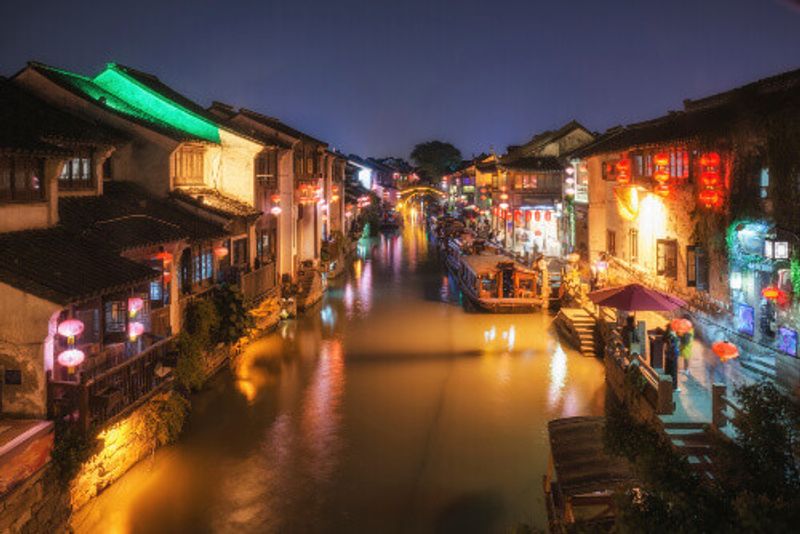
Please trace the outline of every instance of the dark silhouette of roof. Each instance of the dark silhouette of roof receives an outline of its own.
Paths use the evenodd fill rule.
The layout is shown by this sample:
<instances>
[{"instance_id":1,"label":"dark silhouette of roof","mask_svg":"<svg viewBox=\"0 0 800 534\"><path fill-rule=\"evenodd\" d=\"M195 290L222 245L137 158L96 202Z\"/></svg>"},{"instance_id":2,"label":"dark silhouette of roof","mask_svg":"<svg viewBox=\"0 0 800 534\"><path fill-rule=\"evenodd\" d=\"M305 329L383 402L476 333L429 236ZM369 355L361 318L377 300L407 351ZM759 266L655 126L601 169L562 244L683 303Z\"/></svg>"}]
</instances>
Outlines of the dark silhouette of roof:
<instances>
[{"instance_id":1,"label":"dark silhouette of roof","mask_svg":"<svg viewBox=\"0 0 800 534\"><path fill-rule=\"evenodd\" d=\"M286 135L294 138L319 144L327 147L328 144L305 133L287 125L277 118L265 115L249 109L241 108L239 113L276 130Z\"/></svg>"}]
</instances>

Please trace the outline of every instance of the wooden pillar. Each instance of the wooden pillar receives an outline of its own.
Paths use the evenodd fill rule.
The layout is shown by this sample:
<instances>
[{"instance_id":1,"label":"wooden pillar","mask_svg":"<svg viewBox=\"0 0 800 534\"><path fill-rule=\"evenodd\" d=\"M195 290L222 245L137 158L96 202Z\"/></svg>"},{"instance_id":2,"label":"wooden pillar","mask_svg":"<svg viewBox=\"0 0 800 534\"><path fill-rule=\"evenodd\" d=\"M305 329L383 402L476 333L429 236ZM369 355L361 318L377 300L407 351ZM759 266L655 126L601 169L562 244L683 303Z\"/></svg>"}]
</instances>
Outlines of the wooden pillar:
<instances>
[{"instance_id":1,"label":"wooden pillar","mask_svg":"<svg viewBox=\"0 0 800 534\"><path fill-rule=\"evenodd\" d=\"M725 406L724 397L727 389L725 384L714 383L712 386L712 423L713 427L719 429L725 427L727 423L727 419L725 415Z\"/></svg>"}]
</instances>

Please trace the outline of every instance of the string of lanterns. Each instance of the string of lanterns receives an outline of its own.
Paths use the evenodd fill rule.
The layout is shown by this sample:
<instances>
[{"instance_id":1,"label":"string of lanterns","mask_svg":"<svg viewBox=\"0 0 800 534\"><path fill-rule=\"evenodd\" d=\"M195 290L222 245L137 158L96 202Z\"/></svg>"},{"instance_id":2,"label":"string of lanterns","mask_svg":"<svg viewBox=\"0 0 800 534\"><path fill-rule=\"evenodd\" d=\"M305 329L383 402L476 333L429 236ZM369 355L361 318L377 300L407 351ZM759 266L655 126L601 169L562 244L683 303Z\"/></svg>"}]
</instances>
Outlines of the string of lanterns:
<instances>
[{"instance_id":1,"label":"string of lanterns","mask_svg":"<svg viewBox=\"0 0 800 534\"><path fill-rule=\"evenodd\" d=\"M80 365L85 359L85 353L75 347L75 338L79 336L84 330L84 322L74 318L65 320L58 325L57 330L58 334L67 339L68 348L57 355L57 360L59 364L67 368L69 374L73 374L76 367Z\"/></svg>"},{"instance_id":2,"label":"string of lanterns","mask_svg":"<svg viewBox=\"0 0 800 534\"><path fill-rule=\"evenodd\" d=\"M720 163L721 159L718 153L714 152L703 153L700 159L701 172L700 175L700 184L703 186L699 193L699 200L707 209L718 208L722 205L723 200L722 183L720 171Z\"/></svg>"}]
</instances>

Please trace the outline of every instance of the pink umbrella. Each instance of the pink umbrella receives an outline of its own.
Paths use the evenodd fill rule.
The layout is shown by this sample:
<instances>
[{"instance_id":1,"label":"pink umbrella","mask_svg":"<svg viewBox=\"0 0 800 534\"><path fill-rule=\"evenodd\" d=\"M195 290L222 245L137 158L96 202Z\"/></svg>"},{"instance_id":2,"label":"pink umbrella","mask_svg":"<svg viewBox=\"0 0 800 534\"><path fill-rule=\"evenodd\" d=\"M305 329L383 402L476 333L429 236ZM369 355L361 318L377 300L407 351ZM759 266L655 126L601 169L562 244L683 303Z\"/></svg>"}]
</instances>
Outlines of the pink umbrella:
<instances>
[{"instance_id":1,"label":"pink umbrella","mask_svg":"<svg viewBox=\"0 0 800 534\"><path fill-rule=\"evenodd\" d=\"M646 287L640 284L634 283L623 286L595 291L588 295L591 301L600 306L610 307L626 311L670 311L680 307L685 306L685 302L678 298Z\"/></svg>"}]
</instances>

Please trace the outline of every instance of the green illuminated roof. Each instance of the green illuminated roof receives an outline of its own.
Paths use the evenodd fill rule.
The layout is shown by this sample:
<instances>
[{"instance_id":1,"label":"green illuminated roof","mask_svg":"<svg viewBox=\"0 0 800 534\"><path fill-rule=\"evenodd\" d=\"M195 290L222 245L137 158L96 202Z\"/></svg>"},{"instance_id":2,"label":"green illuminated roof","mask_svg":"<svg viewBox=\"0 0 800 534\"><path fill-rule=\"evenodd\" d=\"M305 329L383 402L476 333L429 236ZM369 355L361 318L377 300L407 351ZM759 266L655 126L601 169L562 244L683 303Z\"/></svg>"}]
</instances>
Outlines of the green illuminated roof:
<instances>
[{"instance_id":1,"label":"green illuminated roof","mask_svg":"<svg viewBox=\"0 0 800 534\"><path fill-rule=\"evenodd\" d=\"M35 69L56 83L69 90L126 118L181 141L190 140L206 140L206 138L159 118L136 106L120 98L96 84L92 79L78 74L38 63L32 63L31 67Z\"/></svg>"},{"instance_id":2,"label":"green illuminated roof","mask_svg":"<svg viewBox=\"0 0 800 534\"><path fill-rule=\"evenodd\" d=\"M92 80L95 85L112 94L120 100L169 125L205 140L216 143L220 142L219 128L215 123L202 115L187 108L141 81L140 77L132 75L129 70L112 63Z\"/></svg>"}]
</instances>

